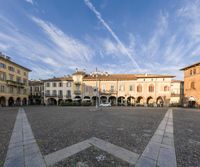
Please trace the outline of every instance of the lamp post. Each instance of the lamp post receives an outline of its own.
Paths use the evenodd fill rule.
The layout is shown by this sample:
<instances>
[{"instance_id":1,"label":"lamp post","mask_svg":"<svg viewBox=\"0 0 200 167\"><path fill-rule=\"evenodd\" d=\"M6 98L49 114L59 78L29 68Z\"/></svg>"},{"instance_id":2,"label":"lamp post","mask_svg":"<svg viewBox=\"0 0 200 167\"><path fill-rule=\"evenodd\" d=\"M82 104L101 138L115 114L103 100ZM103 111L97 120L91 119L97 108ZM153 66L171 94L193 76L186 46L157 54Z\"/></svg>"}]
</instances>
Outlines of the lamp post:
<instances>
[{"instance_id":1,"label":"lamp post","mask_svg":"<svg viewBox=\"0 0 200 167\"><path fill-rule=\"evenodd\" d=\"M100 92L98 86L98 77L104 75L108 76L108 74L109 73L105 72L106 73L98 71L96 67L96 71L95 71L90 74L91 76L96 78L96 108L98 108L98 106L97 101L98 103L97 95L99 99L99 105L100 103Z\"/></svg>"}]
</instances>

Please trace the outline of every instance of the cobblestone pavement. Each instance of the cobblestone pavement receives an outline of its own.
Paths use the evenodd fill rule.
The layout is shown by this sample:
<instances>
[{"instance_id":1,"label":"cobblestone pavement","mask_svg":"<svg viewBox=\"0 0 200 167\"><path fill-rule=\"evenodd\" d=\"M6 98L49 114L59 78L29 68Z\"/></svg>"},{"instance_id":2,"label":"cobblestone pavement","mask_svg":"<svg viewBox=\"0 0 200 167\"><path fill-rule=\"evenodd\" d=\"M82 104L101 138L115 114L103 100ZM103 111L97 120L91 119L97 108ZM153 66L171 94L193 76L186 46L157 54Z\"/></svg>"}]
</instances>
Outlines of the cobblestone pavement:
<instances>
[{"instance_id":1,"label":"cobblestone pavement","mask_svg":"<svg viewBox=\"0 0 200 167\"><path fill-rule=\"evenodd\" d=\"M93 107L25 107L26 116L21 113L24 121L22 130L27 138L22 146L29 144L29 138L31 137L32 144L27 146L28 150L36 150L31 158L39 157L44 162L42 166L47 166L53 163L55 167L68 166L81 167L98 166L102 167L113 166L133 166L137 162L137 167L139 161L144 154L152 152L152 157L156 149L151 150L151 141L156 142L160 142L160 148L158 153L163 155L164 160L168 159L170 161L170 155L174 154L169 149L168 145L171 147L175 145L175 150L176 156L171 158L177 158L177 167L181 166L199 167L200 161L200 133L199 129L200 121L200 114L199 110L180 109L173 108L173 114L166 108L147 108L139 107L135 108L123 107L118 107L104 108L96 111ZM13 131L14 124L19 128L15 121L20 120L18 116L16 120L17 109L13 108L6 108L2 111L0 107L0 126L0 144L4 147L0 151L0 166L3 166L7 150L9 144L9 148L14 148L8 142L13 143L13 137L16 133L16 126ZM165 167L167 163L160 164L158 156L158 164ZM30 155L24 153L26 158ZM14 142L18 147L19 142ZM59 160L60 155L65 155ZM174 136L170 134L174 131ZM167 150L162 151L162 147ZM40 149L38 151L37 143ZM151 158L151 154L147 157ZM144 162L146 163L146 158Z\"/></svg>"},{"instance_id":2,"label":"cobblestone pavement","mask_svg":"<svg viewBox=\"0 0 200 167\"><path fill-rule=\"evenodd\" d=\"M173 109L174 111L174 133L175 147L178 167L200 167L200 110L190 109Z\"/></svg>"},{"instance_id":3,"label":"cobblestone pavement","mask_svg":"<svg viewBox=\"0 0 200 167\"><path fill-rule=\"evenodd\" d=\"M10 138L12 133L15 121L18 109L19 108L0 108L0 167L2 167L5 160L7 150L9 143Z\"/></svg>"}]
</instances>

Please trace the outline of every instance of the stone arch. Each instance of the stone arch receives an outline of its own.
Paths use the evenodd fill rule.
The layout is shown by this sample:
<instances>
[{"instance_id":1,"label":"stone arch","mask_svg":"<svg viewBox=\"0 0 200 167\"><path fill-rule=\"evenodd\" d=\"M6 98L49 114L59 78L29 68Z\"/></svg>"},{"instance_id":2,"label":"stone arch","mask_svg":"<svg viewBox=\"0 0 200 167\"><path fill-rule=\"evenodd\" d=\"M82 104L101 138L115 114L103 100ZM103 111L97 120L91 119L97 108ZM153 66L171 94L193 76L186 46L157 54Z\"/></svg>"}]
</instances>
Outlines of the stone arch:
<instances>
[{"instance_id":1,"label":"stone arch","mask_svg":"<svg viewBox=\"0 0 200 167\"><path fill-rule=\"evenodd\" d=\"M48 98L47 102L48 100L48 105L57 105L57 100L54 98Z\"/></svg>"},{"instance_id":2,"label":"stone arch","mask_svg":"<svg viewBox=\"0 0 200 167\"><path fill-rule=\"evenodd\" d=\"M164 101L162 97L160 96L158 97L157 98L156 102L157 106L163 107L162 106L164 105Z\"/></svg>"},{"instance_id":3,"label":"stone arch","mask_svg":"<svg viewBox=\"0 0 200 167\"><path fill-rule=\"evenodd\" d=\"M150 95L147 99L147 105L153 105L154 102L152 97Z\"/></svg>"},{"instance_id":4,"label":"stone arch","mask_svg":"<svg viewBox=\"0 0 200 167\"><path fill-rule=\"evenodd\" d=\"M196 99L195 98L191 96L190 98L189 96L188 103L188 107L193 108L195 108L196 104Z\"/></svg>"},{"instance_id":5,"label":"stone arch","mask_svg":"<svg viewBox=\"0 0 200 167\"><path fill-rule=\"evenodd\" d=\"M135 98L133 96L129 96L127 99L127 104L128 106L132 106L135 105Z\"/></svg>"},{"instance_id":6,"label":"stone arch","mask_svg":"<svg viewBox=\"0 0 200 167\"><path fill-rule=\"evenodd\" d=\"M14 106L14 98L13 97L9 97L8 102L8 106Z\"/></svg>"},{"instance_id":7,"label":"stone arch","mask_svg":"<svg viewBox=\"0 0 200 167\"><path fill-rule=\"evenodd\" d=\"M111 105L116 105L116 101L117 103L116 98L115 96L110 96L108 100L110 104L111 102Z\"/></svg>"},{"instance_id":8,"label":"stone arch","mask_svg":"<svg viewBox=\"0 0 200 167\"><path fill-rule=\"evenodd\" d=\"M72 102L72 99L66 99L65 102L69 102L68 103Z\"/></svg>"},{"instance_id":9,"label":"stone arch","mask_svg":"<svg viewBox=\"0 0 200 167\"><path fill-rule=\"evenodd\" d=\"M21 98L19 96L16 100L16 104L15 102L16 106L21 106Z\"/></svg>"},{"instance_id":10,"label":"stone arch","mask_svg":"<svg viewBox=\"0 0 200 167\"><path fill-rule=\"evenodd\" d=\"M58 105L60 105L64 103L64 100L63 99L59 99L58 101Z\"/></svg>"},{"instance_id":11,"label":"stone arch","mask_svg":"<svg viewBox=\"0 0 200 167\"><path fill-rule=\"evenodd\" d=\"M99 97L95 96L93 96L92 99L92 105L100 104L99 103Z\"/></svg>"},{"instance_id":12,"label":"stone arch","mask_svg":"<svg viewBox=\"0 0 200 167\"><path fill-rule=\"evenodd\" d=\"M23 98L22 103L22 105L27 105L27 99L25 98Z\"/></svg>"},{"instance_id":13,"label":"stone arch","mask_svg":"<svg viewBox=\"0 0 200 167\"><path fill-rule=\"evenodd\" d=\"M105 96L101 96L100 99L100 103L106 103L107 101L107 97Z\"/></svg>"},{"instance_id":14,"label":"stone arch","mask_svg":"<svg viewBox=\"0 0 200 167\"><path fill-rule=\"evenodd\" d=\"M6 98L3 96L1 96L0 99L0 106L3 106L1 107L6 106Z\"/></svg>"},{"instance_id":15,"label":"stone arch","mask_svg":"<svg viewBox=\"0 0 200 167\"><path fill-rule=\"evenodd\" d=\"M125 97L124 96L120 96L119 98L118 96L118 105L122 106L125 105Z\"/></svg>"},{"instance_id":16,"label":"stone arch","mask_svg":"<svg viewBox=\"0 0 200 167\"><path fill-rule=\"evenodd\" d=\"M141 96L138 97L136 102L138 103L136 104L143 105L144 103L144 98Z\"/></svg>"}]
</instances>

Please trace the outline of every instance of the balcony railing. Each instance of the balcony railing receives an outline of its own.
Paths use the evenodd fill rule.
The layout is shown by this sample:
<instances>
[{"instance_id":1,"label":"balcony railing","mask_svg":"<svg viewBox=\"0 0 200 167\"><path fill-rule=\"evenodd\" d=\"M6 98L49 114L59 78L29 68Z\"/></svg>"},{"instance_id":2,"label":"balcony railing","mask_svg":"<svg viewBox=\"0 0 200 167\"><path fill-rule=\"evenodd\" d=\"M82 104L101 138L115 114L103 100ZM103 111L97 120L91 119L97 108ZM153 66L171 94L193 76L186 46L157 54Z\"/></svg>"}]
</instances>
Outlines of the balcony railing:
<instances>
[{"instance_id":1,"label":"balcony railing","mask_svg":"<svg viewBox=\"0 0 200 167\"><path fill-rule=\"evenodd\" d=\"M71 98L71 95L66 95L66 98Z\"/></svg>"},{"instance_id":2,"label":"balcony railing","mask_svg":"<svg viewBox=\"0 0 200 167\"><path fill-rule=\"evenodd\" d=\"M57 97L59 95L55 94L50 94L46 93L45 96L48 97Z\"/></svg>"},{"instance_id":3,"label":"balcony railing","mask_svg":"<svg viewBox=\"0 0 200 167\"><path fill-rule=\"evenodd\" d=\"M60 98L63 98L63 94L58 94L59 99Z\"/></svg>"},{"instance_id":4,"label":"balcony railing","mask_svg":"<svg viewBox=\"0 0 200 167\"><path fill-rule=\"evenodd\" d=\"M24 87L25 85L25 83L23 83L11 80L6 80L7 84L11 86L20 87Z\"/></svg>"},{"instance_id":5,"label":"balcony railing","mask_svg":"<svg viewBox=\"0 0 200 167\"><path fill-rule=\"evenodd\" d=\"M81 94L81 91L80 90L76 90L75 89L74 94Z\"/></svg>"}]
</instances>

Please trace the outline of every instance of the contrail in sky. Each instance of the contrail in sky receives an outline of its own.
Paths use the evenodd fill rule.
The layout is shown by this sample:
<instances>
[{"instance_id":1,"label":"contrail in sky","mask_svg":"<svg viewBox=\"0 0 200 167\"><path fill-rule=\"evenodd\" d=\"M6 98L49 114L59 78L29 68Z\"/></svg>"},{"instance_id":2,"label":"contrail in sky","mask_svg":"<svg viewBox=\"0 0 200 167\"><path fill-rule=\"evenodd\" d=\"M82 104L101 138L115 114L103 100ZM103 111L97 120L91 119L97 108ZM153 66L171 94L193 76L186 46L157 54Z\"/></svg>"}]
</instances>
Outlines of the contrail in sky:
<instances>
[{"instance_id":1,"label":"contrail in sky","mask_svg":"<svg viewBox=\"0 0 200 167\"><path fill-rule=\"evenodd\" d=\"M132 62L135 67L139 70L141 70L140 67L136 61L132 56L131 54L124 45L119 38L111 28L105 21L102 17L100 13L101 12L98 12L91 2L89 1L91 0L84 0L85 3L89 8L93 13L94 11L94 13L98 19L103 25L110 33L112 36L123 50L124 50L125 53L129 58Z\"/></svg>"}]
</instances>

